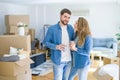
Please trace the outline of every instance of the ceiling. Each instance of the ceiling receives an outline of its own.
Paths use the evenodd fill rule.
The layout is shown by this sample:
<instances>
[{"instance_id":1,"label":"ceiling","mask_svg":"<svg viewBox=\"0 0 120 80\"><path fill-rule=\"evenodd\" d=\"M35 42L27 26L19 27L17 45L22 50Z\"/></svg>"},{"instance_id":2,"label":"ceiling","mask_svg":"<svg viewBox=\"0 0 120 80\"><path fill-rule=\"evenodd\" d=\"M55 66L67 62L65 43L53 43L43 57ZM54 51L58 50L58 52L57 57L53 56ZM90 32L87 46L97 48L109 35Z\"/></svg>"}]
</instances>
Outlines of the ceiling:
<instances>
[{"instance_id":1,"label":"ceiling","mask_svg":"<svg viewBox=\"0 0 120 80\"><path fill-rule=\"evenodd\" d=\"M94 3L107 2L120 2L120 0L0 0L0 4L1 2L8 3L21 4L51 4L49 3L53 4L56 3L54 4L59 3L63 3L70 4L74 4L83 3L81 4L86 3Z\"/></svg>"}]
</instances>

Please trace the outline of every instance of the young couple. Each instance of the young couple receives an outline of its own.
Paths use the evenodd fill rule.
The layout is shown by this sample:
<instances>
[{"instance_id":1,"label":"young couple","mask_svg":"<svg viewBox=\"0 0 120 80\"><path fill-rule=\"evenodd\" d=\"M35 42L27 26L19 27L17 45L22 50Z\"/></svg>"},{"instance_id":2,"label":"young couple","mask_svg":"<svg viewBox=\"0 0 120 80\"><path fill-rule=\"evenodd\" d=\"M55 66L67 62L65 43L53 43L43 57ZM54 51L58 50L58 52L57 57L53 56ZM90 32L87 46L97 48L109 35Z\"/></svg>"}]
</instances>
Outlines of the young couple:
<instances>
[{"instance_id":1,"label":"young couple","mask_svg":"<svg viewBox=\"0 0 120 80\"><path fill-rule=\"evenodd\" d=\"M90 51L92 47L92 38L91 33L89 27L89 25L86 19L80 16L74 25L74 30L73 27L69 24L67 23L69 22L71 15L71 11L68 9L65 8L61 10L60 15L60 21L56 24L50 27L49 28L47 32L46 36L43 43L45 44L45 46L51 49L51 59L53 63L54 80L74 80L75 75L78 74L78 76L79 80L87 80L88 69L90 68Z\"/></svg>"}]
</instances>

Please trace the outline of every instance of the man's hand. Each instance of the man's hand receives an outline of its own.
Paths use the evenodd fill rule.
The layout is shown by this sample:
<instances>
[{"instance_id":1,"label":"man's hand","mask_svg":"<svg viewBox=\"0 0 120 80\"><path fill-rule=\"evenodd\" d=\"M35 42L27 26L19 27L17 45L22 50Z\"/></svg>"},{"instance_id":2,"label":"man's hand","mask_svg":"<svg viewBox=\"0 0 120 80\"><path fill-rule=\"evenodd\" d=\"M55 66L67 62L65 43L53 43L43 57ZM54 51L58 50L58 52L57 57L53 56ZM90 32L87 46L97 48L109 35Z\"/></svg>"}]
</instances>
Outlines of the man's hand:
<instances>
[{"instance_id":1,"label":"man's hand","mask_svg":"<svg viewBox=\"0 0 120 80\"><path fill-rule=\"evenodd\" d=\"M76 45L74 41L71 41L70 44L70 49L74 51L77 51Z\"/></svg>"},{"instance_id":2,"label":"man's hand","mask_svg":"<svg viewBox=\"0 0 120 80\"><path fill-rule=\"evenodd\" d=\"M66 45L64 44L60 44L56 46L56 49L59 50L63 51L65 49Z\"/></svg>"}]
</instances>

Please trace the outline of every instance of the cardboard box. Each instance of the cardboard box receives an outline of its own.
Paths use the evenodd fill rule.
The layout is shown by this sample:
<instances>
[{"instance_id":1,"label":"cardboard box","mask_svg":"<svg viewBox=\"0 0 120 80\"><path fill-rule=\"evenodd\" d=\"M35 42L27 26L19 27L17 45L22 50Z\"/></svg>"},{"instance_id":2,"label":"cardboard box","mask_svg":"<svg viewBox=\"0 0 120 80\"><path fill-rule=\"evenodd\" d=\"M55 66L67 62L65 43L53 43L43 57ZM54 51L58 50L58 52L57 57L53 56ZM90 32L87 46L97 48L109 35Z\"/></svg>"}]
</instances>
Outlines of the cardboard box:
<instances>
[{"instance_id":1,"label":"cardboard box","mask_svg":"<svg viewBox=\"0 0 120 80\"><path fill-rule=\"evenodd\" d=\"M7 26L6 29L6 33L11 33L18 34L18 27L16 26Z\"/></svg>"},{"instance_id":2,"label":"cardboard box","mask_svg":"<svg viewBox=\"0 0 120 80\"><path fill-rule=\"evenodd\" d=\"M0 75L5 76L15 76L26 73L26 70L27 72L30 68L30 64L34 62L29 58L26 58L15 62L0 62Z\"/></svg>"},{"instance_id":3,"label":"cardboard box","mask_svg":"<svg viewBox=\"0 0 120 80\"><path fill-rule=\"evenodd\" d=\"M18 27L16 26L9 26L5 29L8 31L5 32L9 33L13 33L18 34Z\"/></svg>"},{"instance_id":4,"label":"cardboard box","mask_svg":"<svg viewBox=\"0 0 120 80\"><path fill-rule=\"evenodd\" d=\"M34 62L29 58L27 56L27 58L14 62L1 62L0 60L0 80L31 80L30 64ZM27 55L30 55L30 49L31 51L30 47L31 49L30 42L30 35L26 36L10 35L3 35L1 36L0 37L0 45L1 43L0 48L0 55L6 54L10 52L9 51L10 46L17 48L23 48L25 50L27 51L18 52L20 53L18 54L22 54L23 53Z\"/></svg>"},{"instance_id":5,"label":"cardboard box","mask_svg":"<svg viewBox=\"0 0 120 80\"><path fill-rule=\"evenodd\" d=\"M34 41L35 37L35 29L30 28L28 31L28 33L31 37L31 41Z\"/></svg>"},{"instance_id":6,"label":"cardboard box","mask_svg":"<svg viewBox=\"0 0 120 80\"><path fill-rule=\"evenodd\" d=\"M115 64L119 65L120 63L119 64L120 60L119 57L107 58L109 57L103 57L103 59L104 65L109 64Z\"/></svg>"},{"instance_id":7,"label":"cardboard box","mask_svg":"<svg viewBox=\"0 0 120 80\"><path fill-rule=\"evenodd\" d=\"M13 35L1 35L0 38L0 54L8 54L9 52L10 47L21 48L25 49L24 50L29 52L30 50L31 52L31 46L30 39L30 35L25 36Z\"/></svg>"},{"instance_id":8,"label":"cardboard box","mask_svg":"<svg viewBox=\"0 0 120 80\"><path fill-rule=\"evenodd\" d=\"M93 74L97 80L114 80L113 77L108 74L100 75L99 72L100 68L98 68Z\"/></svg>"},{"instance_id":9,"label":"cardboard box","mask_svg":"<svg viewBox=\"0 0 120 80\"><path fill-rule=\"evenodd\" d=\"M99 67L101 62L99 60L95 60L91 62L91 67Z\"/></svg>"},{"instance_id":10,"label":"cardboard box","mask_svg":"<svg viewBox=\"0 0 120 80\"><path fill-rule=\"evenodd\" d=\"M28 30L30 29L27 27L25 27L25 35L30 35L28 33L30 32Z\"/></svg>"},{"instance_id":11,"label":"cardboard box","mask_svg":"<svg viewBox=\"0 0 120 80\"><path fill-rule=\"evenodd\" d=\"M29 20L30 22L29 15L6 15L5 18L5 22L6 26L17 26L17 23L21 22L25 24L29 25Z\"/></svg>"},{"instance_id":12,"label":"cardboard box","mask_svg":"<svg viewBox=\"0 0 120 80\"><path fill-rule=\"evenodd\" d=\"M119 50L117 55L120 59L120 52Z\"/></svg>"},{"instance_id":13,"label":"cardboard box","mask_svg":"<svg viewBox=\"0 0 120 80\"><path fill-rule=\"evenodd\" d=\"M16 26L7 26L6 29L6 33L13 33L18 35L19 34L18 27ZM28 27L25 27L25 35L28 35Z\"/></svg>"},{"instance_id":14,"label":"cardboard box","mask_svg":"<svg viewBox=\"0 0 120 80\"><path fill-rule=\"evenodd\" d=\"M5 33L2 35L17 35L14 33Z\"/></svg>"},{"instance_id":15,"label":"cardboard box","mask_svg":"<svg viewBox=\"0 0 120 80\"><path fill-rule=\"evenodd\" d=\"M32 80L31 74L31 70L26 71L25 73L15 76L1 76L0 74L0 80Z\"/></svg>"}]
</instances>

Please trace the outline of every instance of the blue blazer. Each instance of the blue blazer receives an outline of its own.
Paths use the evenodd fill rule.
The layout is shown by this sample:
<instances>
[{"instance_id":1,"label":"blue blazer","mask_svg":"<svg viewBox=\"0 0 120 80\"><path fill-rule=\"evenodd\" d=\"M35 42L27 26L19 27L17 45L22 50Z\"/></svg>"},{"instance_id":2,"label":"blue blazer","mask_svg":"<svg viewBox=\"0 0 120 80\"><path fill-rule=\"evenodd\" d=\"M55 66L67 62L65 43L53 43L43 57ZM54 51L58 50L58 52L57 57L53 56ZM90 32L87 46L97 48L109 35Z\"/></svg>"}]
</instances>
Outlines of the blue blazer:
<instances>
[{"instance_id":1,"label":"blue blazer","mask_svg":"<svg viewBox=\"0 0 120 80\"><path fill-rule=\"evenodd\" d=\"M48 28L48 29L47 33L43 42L44 45L45 43L45 46L51 49L51 59L55 64L59 65L61 62L61 51L56 49L56 45L57 45L61 44L62 40L61 42L62 38L61 40L62 36L62 32L61 28L59 24L59 21L58 23ZM68 36L69 34L69 39L70 41L74 39L74 30L72 26L68 24L67 26Z\"/></svg>"},{"instance_id":2,"label":"blue blazer","mask_svg":"<svg viewBox=\"0 0 120 80\"><path fill-rule=\"evenodd\" d=\"M86 36L85 43L81 46L76 45L77 49L77 51L73 51L72 54L73 52L73 67L78 68L83 68L90 64L90 52L92 48L93 44L93 40L91 36ZM78 43L78 40L77 41Z\"/></svg>"}]
</instances>

